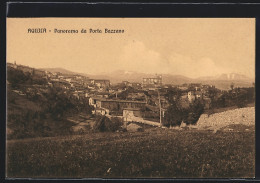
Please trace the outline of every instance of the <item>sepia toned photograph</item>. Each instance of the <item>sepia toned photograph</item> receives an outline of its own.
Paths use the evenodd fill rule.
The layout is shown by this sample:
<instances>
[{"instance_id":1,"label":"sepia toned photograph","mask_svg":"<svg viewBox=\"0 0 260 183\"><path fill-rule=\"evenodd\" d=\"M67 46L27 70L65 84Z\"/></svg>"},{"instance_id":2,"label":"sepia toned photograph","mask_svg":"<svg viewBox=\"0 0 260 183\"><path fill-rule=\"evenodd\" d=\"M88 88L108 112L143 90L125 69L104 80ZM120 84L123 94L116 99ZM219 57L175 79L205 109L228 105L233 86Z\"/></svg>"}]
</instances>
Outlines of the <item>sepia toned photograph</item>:
<instances>
[{"instance_id":1,"label":"sepia toned photograph","mask_svg":"<svg viewBox=\"0 0 260 183\"><path fill-rule=\"evenodd\" d=\"M114 178L118 179L141 178L255 178L255 23L255 18L6 18L6 70L7 74L6 87L7 94L6 135L6 178Z\"/></svg>"}]
</instances>

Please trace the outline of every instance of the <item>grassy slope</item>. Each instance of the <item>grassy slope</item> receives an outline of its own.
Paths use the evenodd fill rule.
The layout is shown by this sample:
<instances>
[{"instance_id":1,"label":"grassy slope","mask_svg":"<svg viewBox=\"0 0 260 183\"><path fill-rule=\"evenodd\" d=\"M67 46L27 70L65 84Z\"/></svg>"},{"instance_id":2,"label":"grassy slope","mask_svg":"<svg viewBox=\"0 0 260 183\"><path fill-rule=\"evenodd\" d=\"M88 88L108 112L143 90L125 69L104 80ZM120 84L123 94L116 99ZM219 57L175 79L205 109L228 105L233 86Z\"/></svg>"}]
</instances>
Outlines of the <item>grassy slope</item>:
<instances>
[{"instance_id":1,"label":"grassy slope","mask_svg":"<svg viewBox=\"0 0 260 183\"><path fill-rule=\"evenodd\" d=\"M7 104L8 110L7 112L10 113L19 114L26 110L39 111L41 110L41 106L38 105L38 104L27 99L26 96L22 96L12 91L10 90L12 89L8 89L8 98L10 98L14 99L14 103L9 103Z\"/></svg>"},{"instance_id":2,"label":"grassy slope","mask_svg":"<svg viewBox=\"0 0 260 183\"><path fill-rule=\"evenodd\" d=\"M219 132L215 134L207 131L174 131L166 129L149 129L144 132L130 133L98 133L81 136L70 136L64 137L44 138L36 140L32 139L9 141L7 143L7 173L8 177L68 177L72 178L81 177L104 177L108 178L133 177L193 177L254 177L254 147L254 133L250 132Z\"/></svg>"},{"instance_id":3,"label":"grassy slope","mask_svg":"<svg viewBox=\"0 0 260 183\"><path fill-rule=\"evenodd\" d=\"M12 104L11 102L7 104L7 114L18 115L24 114L29 110L34 112L38 111L38 112L43 110L41 105L40 105L38 101L33 101L29 99L25 96L18 95L18 94L10 90L9 88L8 92L8 96L10 99L14 99L14 102ZM66 135L70 133L70 128L75 124L67 120L62 120L58 121L50 118L47 119L42 121L42 123L45 127L49 127L50 130L45 132L44 136L55 136L63 134ZM7 119L7 126L8 130L15 130L20 127L18 127L10 124L12 123Z\"/></svg>"}]
</instances>

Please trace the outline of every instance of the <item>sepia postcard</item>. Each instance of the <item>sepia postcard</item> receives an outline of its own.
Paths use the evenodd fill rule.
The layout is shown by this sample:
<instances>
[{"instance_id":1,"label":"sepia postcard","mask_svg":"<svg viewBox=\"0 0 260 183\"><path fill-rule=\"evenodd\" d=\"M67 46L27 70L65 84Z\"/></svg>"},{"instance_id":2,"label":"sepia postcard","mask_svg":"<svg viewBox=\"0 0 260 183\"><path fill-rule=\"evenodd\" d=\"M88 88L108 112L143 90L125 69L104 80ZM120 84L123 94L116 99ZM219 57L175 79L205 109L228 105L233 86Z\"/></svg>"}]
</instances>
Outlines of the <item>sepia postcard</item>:
<instances>
[{"instance_id":1,"label":"sepia postcard","mask_svg":"<svg viewBox=\"0 0 260 183\"><path fill-rule=\"evenodd\" d=\"M6 178L15 178L150 178L255 178L255 18L6 18L7 46L6 65L7 75L6 85L7 89L6 156Z\"/></svg>"}]
</instances>

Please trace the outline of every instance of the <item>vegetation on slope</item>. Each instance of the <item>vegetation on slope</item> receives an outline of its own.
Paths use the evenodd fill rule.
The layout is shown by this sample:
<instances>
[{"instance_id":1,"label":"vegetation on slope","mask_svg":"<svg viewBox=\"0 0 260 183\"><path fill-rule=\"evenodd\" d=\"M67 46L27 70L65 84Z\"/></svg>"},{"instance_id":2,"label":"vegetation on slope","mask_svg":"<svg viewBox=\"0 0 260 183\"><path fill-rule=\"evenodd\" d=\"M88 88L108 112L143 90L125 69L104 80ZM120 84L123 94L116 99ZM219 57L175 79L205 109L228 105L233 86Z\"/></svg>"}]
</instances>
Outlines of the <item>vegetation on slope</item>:
<instances>
[{"instance_id":1,"label":"vegetation on slope","mask_svg":"<svg viewBox=\"0 0 260 183\"><path fill-rule=\"evenodd\" d=\"M8 139L26 138L48 136L67 135L72 133L71 129L72 123L66 120L66 116L75 115L82 112L87 114L91 114L91 108L88 104L87 100L79 100L73 96L73 94L64 90L64 89L53 86L51 87L47 85L47 80L44 78L39 78L29 73L25 73L21 71L11 68L7 70L8 75L7 79L9 83L7 87L8 98L7 103L7 135ZM22 93L22 95L18 93Z\"/></svg>"}]
</instances>

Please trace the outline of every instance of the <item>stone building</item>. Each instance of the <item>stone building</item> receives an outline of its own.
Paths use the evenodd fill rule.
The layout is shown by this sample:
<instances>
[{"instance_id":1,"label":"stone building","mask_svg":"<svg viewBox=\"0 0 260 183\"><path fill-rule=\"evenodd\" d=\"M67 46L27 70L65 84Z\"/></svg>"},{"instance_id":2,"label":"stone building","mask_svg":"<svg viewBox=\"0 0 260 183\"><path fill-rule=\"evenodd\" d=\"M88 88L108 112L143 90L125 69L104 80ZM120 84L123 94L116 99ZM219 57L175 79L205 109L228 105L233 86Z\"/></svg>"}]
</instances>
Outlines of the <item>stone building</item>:
<instances>
[{"instance_id":1,"label":"stone building","mask_svg":"<svg viewBox=\"0 0 260 183\"><path fill-rule=\"evenodd\" d=\"M140 108L126 108L124 109L123 110L123 116L125 121L127 121L127 118L131 119L131 117L142 117L141 111Z\"/></svg>"},{"instance_id":2,"label":"stone building","mask_svg":"<svg viewBox=\"0 0 260 183\"><path fill-rule=\"evenodd\" d=\"M155 77L149 78L143 78L143 88L152 88L161 87L162 85L162 75L156 75Z\"/></svg>"},{"instance_id":3,"label":"stone building","mask_svg":"<svg viewBox=\"0 0 260 183\"><path fill-rule=\"evenodd\" d=\"M41 70L35 69L33 69L33 74L32 72L33 75L42 76L40 77L46 76L46 72Z\"/></svg>"},{"instance_id":4,"label":"stone building","mask_svg":"<svg viewBox=\"0 0 260 183\"><path fill-rule=\"evenodd\" d=\"M187 95L188 95L188 99L190 103L191 102L196 99L202 99L203 97L203 93L200 91L189 91Z\"/></svg>"},{"instance_id":5,"label":"stone building","mask_svg":"<svg viewBox=\"0 0 260 183\"><path fill-rule=\"evenodd\" d=\"M102 80L93 79L91 80L91 84L92 84L100 88L106 88L110 87L110 80Z\"/></svg>"},{"instance_id":6,"label":"stone building","mask_svg":"<svg viewBox=\"0 0 260 183\"><path fill-rule=\"evenodd\" d=\"M122 114L124 109L127 108L144 108L146 104L146 102L138 101L119 100L114 100L99 98L98 98L93 97L89 98L89 104L95 107L96 108L104 108L109 110L110 111L115 111L121 114Z\"/></svg>"}]
</instances>

